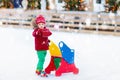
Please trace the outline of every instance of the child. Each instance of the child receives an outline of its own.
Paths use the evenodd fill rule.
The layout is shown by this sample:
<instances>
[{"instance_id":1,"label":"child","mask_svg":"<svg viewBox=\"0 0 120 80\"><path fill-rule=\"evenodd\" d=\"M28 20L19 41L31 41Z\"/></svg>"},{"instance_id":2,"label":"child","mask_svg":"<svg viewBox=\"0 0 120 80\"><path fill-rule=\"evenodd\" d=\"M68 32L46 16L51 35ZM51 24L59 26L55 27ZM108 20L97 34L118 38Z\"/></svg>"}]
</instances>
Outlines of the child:
<instances>
[{"instance_id":1,"label":"child","mask_svg":"<svg viewBox=\"0 0 120 80\"><path fill-rule=\"evenodd\" d=\"M36 70L36 74L41 75L43 77L47 77L47 74L43 71L43 67L45 60L45 59L49 45L50 40L48 38L52 33L49 31L50 30L45 27L46 22L44 17L42 15L38 15L40 16L36 17L35 22L33 22L34 30L32 34L34 36L35 40L35 50L37 51L38 61L37 67ZM36 24L38 25L35 25Z\"/></svg>"}]
</instances>

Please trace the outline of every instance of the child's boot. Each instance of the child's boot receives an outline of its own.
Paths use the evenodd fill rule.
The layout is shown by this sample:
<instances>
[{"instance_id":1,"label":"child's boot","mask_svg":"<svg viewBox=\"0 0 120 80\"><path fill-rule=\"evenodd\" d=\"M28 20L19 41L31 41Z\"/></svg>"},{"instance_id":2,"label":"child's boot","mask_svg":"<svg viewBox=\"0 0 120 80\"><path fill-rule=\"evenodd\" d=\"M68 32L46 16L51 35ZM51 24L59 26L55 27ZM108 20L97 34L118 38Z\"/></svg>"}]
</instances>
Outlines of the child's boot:
<instances>
[{"instance_id":1,"label":"child's boot","mask_svg":"<svg viewBox=\"0 0 120 80\"><path fill-rule=\"evenodd\" d=\"M48 77L47 73L44 71L40 71L41 78L42 77Z\"/></svg>"},{"instance_id":2,"label":"child's boot","mask_svg":"<svg viewBox=\"0 0 120 80\"><path fill-rule=\"evenodd\" d=\"M36 74L39 75L42 73L38 70L36 70Z\"/></svg>"}]
</instances>

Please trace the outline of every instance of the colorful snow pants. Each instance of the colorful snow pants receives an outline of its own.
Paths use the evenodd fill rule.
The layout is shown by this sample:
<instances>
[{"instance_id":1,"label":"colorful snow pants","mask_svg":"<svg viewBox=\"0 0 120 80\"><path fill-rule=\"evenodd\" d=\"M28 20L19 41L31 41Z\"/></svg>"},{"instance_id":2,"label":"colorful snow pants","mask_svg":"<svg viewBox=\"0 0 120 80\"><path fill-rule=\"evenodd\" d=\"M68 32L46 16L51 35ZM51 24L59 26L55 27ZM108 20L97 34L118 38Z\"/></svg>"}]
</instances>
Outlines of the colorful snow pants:
<instances>
[{"instance_id":1,"label":"colorful snow pants","mask_svg":"<svg viewBox=\"0 0 120 80\"><path fill-rule=\"evenodd\" d=\"M38 60L37 69L37 70L41 71L39 70L43 70L43 66L45 61L45 59L47 52L46 50L41 50L43 51L37 51Z\"/></svg>"}]
</instances>

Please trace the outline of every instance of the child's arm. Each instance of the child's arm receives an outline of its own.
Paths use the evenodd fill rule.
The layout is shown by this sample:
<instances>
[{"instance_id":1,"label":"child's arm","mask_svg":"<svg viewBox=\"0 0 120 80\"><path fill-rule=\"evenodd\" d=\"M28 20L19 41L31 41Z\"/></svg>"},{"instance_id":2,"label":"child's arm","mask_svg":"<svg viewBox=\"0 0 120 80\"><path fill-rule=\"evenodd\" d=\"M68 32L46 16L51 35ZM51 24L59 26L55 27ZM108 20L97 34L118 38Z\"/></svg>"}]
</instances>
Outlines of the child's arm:
<instances>
[{"instance_id":1,"label":"child's arm","mask_svg":"<svg viewBox=\"0 0 120 80\"><path fill-rule=\"evenodd\" d=\"M43 37L47 37L53 34L52 33L49 29L44 28L46 29L42 30L42 35Z\"/></svg>"},{"instance_id":2,"label":"child's arm","mask_svg":"<svg viewBox=\"0 0 120 80\"><path fill-rule=\"evenodd\" d=\"M40 33L39 29L35 29L32 34L34 37L41 36L41 31Z\"/></svg>"}]
</instances>

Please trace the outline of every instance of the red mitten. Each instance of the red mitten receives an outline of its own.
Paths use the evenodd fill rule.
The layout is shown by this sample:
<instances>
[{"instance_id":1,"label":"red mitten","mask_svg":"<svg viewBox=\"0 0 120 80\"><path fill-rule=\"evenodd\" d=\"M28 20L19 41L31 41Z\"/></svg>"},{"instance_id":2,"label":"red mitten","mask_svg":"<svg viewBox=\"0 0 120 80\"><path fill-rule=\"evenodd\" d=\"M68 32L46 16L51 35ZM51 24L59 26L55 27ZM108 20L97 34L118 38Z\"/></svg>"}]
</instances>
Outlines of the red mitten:
<instances>
[{"instance_id":1,"label":"red mitten","mask_svg":"<svg viewBox=\"0 0 120 80\"><path fill-rule=\"evenodd\" d=\"M52 34L49 29L43 29L42 31L42 35L43 37L47 37L51 35Z\"/></svg>"},{"instance_id":2,"label":"red mitten","mask_svg":"<svg viewBox=\"0 0 120 80\"><path fill-rule=\"evenodd\" d=\"M36 32L36 35L41 35L41 30L39 28Z\"/></svg>"}]
</instances>

